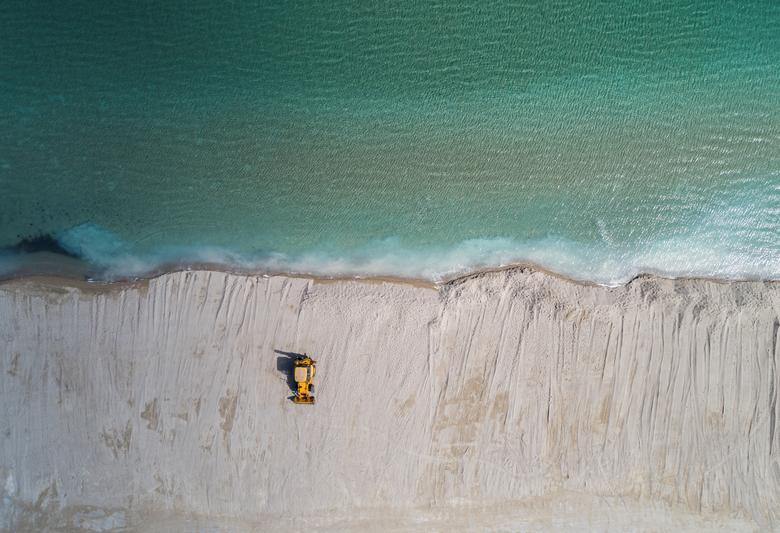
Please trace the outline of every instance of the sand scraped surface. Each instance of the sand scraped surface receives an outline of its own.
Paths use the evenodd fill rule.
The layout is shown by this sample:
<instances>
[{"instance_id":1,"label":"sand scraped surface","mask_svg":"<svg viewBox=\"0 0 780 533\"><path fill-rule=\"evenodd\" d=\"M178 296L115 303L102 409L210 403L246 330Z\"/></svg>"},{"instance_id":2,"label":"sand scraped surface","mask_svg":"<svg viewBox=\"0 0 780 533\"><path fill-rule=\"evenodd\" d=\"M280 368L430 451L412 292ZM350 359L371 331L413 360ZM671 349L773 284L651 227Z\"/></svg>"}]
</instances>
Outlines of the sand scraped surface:
<instances>
[{"instance_id":1,"label":"sand scraped surface","mask_svg":"<svg viewBox=\"0 0 780 533\"><path fill-rule=\"evenodd\" d=\"M780 284L639 278L622 288L580 285L528 268L475 275L433 288L387 282L340 281L325 283L303 278L247 276L208 271L171 273L137 284L89 287L32 278L4 282L0 289L0 527L4 531L252 531L307 531L638 530L766 530L780 527L780 374ZM314 407L290 403L285 353L310 353L318 362Z\"/></svg>"}]
</instances>

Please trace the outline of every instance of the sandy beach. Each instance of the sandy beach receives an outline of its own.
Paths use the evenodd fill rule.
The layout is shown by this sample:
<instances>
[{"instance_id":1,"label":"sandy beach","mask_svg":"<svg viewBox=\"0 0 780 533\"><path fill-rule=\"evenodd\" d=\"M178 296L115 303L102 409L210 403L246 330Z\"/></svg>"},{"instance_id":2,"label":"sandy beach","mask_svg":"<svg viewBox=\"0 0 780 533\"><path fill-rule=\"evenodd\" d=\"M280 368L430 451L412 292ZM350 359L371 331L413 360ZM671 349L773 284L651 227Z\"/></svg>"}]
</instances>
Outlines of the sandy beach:
<instances>
[{"instance_id":1,"label":"sandy beach","mask_svg":"<svg viewBox=\"0 0 780 533\"><path fill-rule=\"evenodd\" d=\"M317 280L305 277L253 276L203 270L164 274L146 281L102 285L55 278L18 278L0 283L0 526L3 530L184 531L194 528L360 531L370 526L399 531L622 529L756 530L777 527L780 504L780 439L777 435L780 283L639 277L625 286L611 288L572 282L539 270L514 268L471 275L437 285L390 280ZM314 406L294 406L283 367L290 354L306 352L319 361Z\"/></svg>"}]
</instances>

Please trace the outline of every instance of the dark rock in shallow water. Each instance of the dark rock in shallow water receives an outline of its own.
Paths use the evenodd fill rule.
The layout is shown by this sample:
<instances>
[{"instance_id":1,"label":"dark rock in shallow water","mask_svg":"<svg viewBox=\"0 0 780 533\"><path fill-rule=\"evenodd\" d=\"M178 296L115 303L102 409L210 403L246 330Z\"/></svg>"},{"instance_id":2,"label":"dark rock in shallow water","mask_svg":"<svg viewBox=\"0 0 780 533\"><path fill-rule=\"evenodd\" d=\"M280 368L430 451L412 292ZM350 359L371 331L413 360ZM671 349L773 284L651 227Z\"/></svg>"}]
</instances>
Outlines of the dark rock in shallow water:
<instances>
[{"instance_id":1,"label":"dark rock in shallow water","mask_svg":"<svg viewBox=\"0 0 780 533\"><path fill-rule=\"evenodd\" d=\"M74 258L79 256L64 248L54 236L50 234L38 234L40 235L25 237L13 245L1 248L0 251L15 253L28 253L47 252Z\"/></svg>"}]
</instances>

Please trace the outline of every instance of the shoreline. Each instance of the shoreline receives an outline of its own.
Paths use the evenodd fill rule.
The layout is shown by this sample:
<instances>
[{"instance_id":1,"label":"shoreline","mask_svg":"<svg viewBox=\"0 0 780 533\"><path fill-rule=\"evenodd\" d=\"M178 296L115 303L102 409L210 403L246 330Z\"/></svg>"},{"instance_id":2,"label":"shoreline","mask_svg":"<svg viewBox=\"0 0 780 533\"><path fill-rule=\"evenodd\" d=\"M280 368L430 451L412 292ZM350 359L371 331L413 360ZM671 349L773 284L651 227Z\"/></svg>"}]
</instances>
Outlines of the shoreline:
<instances>
[{"instance_id":1,"label":"shoreline","mask_svg":"<svg viewBox=\"0 0 780 533\"><path fill-rule=\"evenodd\" d=\"M64 267L60 273L53 267L52 257L45 257L45 269L24 268L5 274L0 274L0 286L27 281L39 281L42 285L65 286L83 289L108 290L146 285L150 281L171 274L186 272L217 272L250 278L268 278L281 277L295 279L307 279L319 284L326 284L352 281L371 284L382 283L406 285L433 290L454 285L489 274L505 272L538 272L550 277L576 285L611 289L628 286L640 279L656 279L674 281L705 281L722 284L757 283L778 284L780 279L742 278L722 278L710 276L671 276L658 271L643 271L623 283L607 284L569 276L532 262L520 261L504 265L488 266L446 276L436 280L424 278L391 275L320 275L315 273L237 268L221 263L166 264L145 274L137 276L126 276L102 279L93 275L82 261L62 257Z\"/></svg>"}]
</instances>

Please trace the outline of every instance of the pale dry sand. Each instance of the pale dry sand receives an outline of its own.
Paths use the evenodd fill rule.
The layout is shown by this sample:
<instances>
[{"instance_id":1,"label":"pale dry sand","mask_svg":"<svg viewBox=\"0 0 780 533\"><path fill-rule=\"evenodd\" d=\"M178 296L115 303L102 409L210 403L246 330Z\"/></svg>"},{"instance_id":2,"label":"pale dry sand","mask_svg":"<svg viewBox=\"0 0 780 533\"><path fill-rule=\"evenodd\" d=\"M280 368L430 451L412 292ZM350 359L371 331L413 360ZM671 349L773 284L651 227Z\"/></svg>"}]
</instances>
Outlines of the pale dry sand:
<instances>
[{"instance_id":1,"label":"pale dry sand","mask_svg":"<svg viewBox=\"0 0 780 533\"><path fill-rule=\"evenodd\" d=\"M377 280L371 282L239 275L213 271L172 272L147 281L106 286L45 278L16 279L0 284L0 526L6 530L140 531L243 530L405 531L538 530L749 530L778 528L780 501L780 440L776 429L780 384L780 284L639 278L624 287L608 288L575 283L528 268L481 273L436 286ZM313 408L288 402L290 392L275 351L310 353L319 361Z\"/></svg>"}]
</instances>

